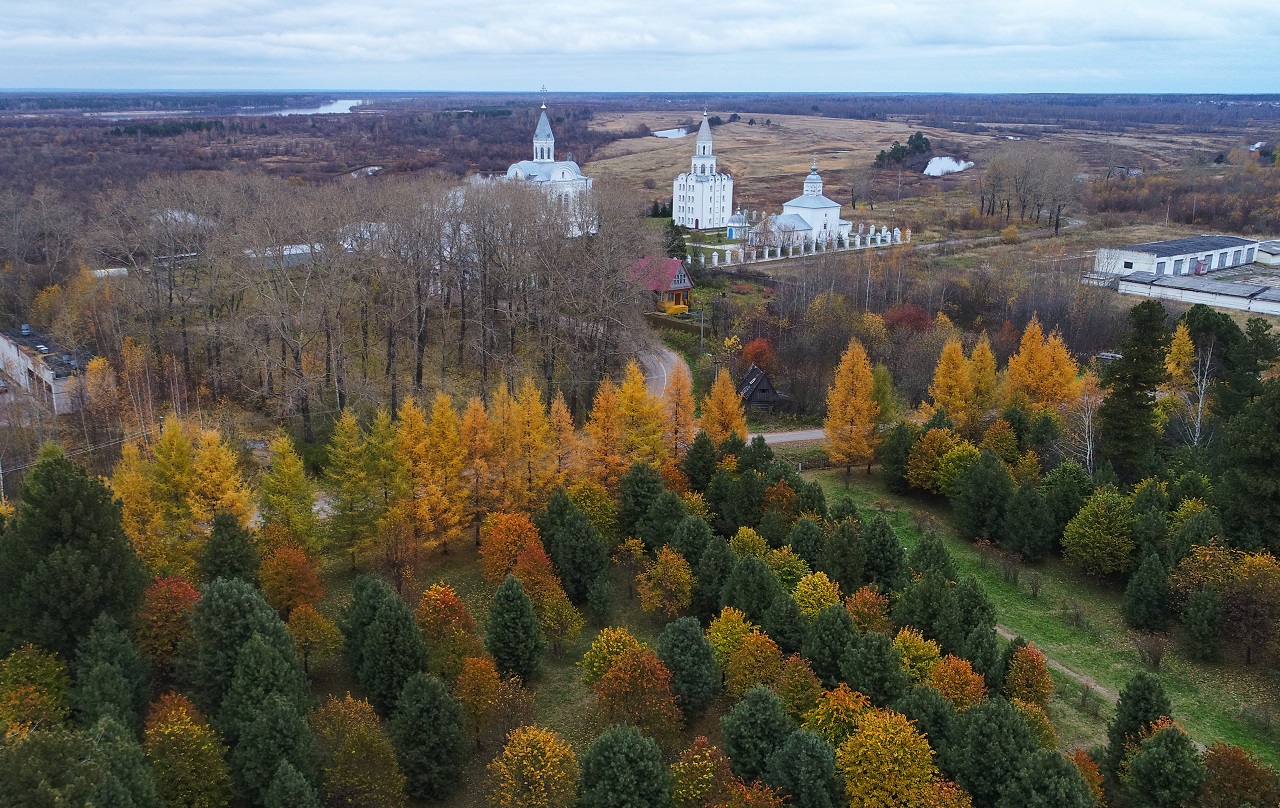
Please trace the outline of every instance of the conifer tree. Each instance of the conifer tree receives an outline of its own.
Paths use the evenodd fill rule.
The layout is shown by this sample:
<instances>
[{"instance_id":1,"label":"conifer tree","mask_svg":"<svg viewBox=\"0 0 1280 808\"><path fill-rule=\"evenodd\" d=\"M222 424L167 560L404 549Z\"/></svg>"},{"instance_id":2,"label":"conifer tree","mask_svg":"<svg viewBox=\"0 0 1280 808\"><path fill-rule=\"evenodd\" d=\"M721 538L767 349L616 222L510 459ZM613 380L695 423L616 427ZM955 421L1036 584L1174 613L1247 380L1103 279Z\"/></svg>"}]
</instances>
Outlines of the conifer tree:
<instances>
[{"instance_id":1,"label":"conifer tree","mask_svg":"<svg viewBox=\"0 0 1280 808\"><path fill-rule=\"evenodd\" d=\"M1030 483L1023 483L1009 499L1002 528L1002 546L1007 550L1017 554L1025 561L1033 563L1043 560L1049 553L1054 544L1054 525L1051 513L1038 489Z\"/></svg>"},{"instance_id":2,"label":"conifer tree","mask_svg":"<svg viewBox=\"0 0 1280 808\"><path fill-rule=\"evenodd\" d=\"M956 782L973 797L975 805L993 806L1038 749L1038 745L1024 719L1010 703L999 697L985 701L965 711L962 721L963 725L956 748Z\"/></svg>"},{"instance_id":3,"label":"conifer tree","mask_svg":"<svg viewBox=\"0 0 1280 808\"><path fill-rule=\"evenodd\" d=\"M952 503L961 533L967 539L997 538L1002 535L1006 507L1013 494L1013 482L1003 464L992 452L984 452L975 463L962 473L956 483Z\"/></svg>"},{"instance_id":4,"label":"conifer tree","mask_svg":"<svg viewBox=\"0 0 1280 808\"><path fill-rule=\"evenodd\" d=\"M956 580L956 572L950 556L938 533L928 530L912 550L907 559L907 567L912 576L922 576L931 571L936 572L948 581Z\"/></svg>"},{"instance_id":5,"label":"conifer tree","mask_svg":"<svg viewBox=\"0 0 1280 808\"><path fill-rule=\"evenodd\" d=\"M420 799L437 800L456 789L465 750L462 713L458 702L439 679L419 672L408 679L400 695L389 725L389 733L407 784L407 794Z\"/></svg>"},{"instance_id":6,"label":"conifer tree","mask_svg":"<svg viewBox=\"0 0 1280 808\"><path fill-rule=\"evenodd\" d=\"M712 647L706 638L697 619L692 617L683 617L669 623L660 635L656 649L658 656L671 672L671 686L676 698L677 705L686 715L698 715L708 707L719 686L720 677Z\"/></svg>"},{"instance_id":7,"label":"conifer tree","mask_svg":"<svg viewBox=\"0 0 1280 808\"><path fill-rule=\"evenodd\" d=\"M672 790L672 775L663 764L658 744L631 726L617 726L606 730L593 742L582 758L578 806L582 808L664 808L669 804Z\"/></svg>"},{"instance_id":8,"label":"conifer tree","mask_svg":"<svg viewBox=\"0 0 1280 808\"><path fill-rule=\"evenodd\" d=\"M446 547L463 534L469 508L467 501L469 491L463 477L465 459L462 449L459 418L450 398L439 392L433 401L426 433L427 440L425 455L427 475L433 490L436 506L433 510L433 524L436 540Z\"/></svg>"},{"instance_id":9,"label":"conifer tree","mask_svg":"<svg viewBox=\"0 0 1280 808\"><path fill-rule=\"evenodd\" d=\"M824 740L814 733L801 729L791 733L780 747L770 755L763 780L789 799L788 804L801 808L838 808L843 792L836 774L834 751Z\"/></svg>"},{"instance_id":10,"label":"conifer tree","mask_svg":"<svg viewBox=\"0 0 1280 808\"><path fill-rule=\"evenodd\" d=\"M793 654L800 652L809 629L809 623L795 598L784 591L765 612L762 618L762 626L770 637L775 641L784 653Z\"/></svg>"},{"instance_id":11,"label":"conifer tree","mask_svg":"<svg viewBox=\"0 0 1280 808\"><path fill-rule=\"evenodd\" d=\"M399 462L396 456L396 425L388 409L379 407L364 437L363 456L361 460L362 472L368 482L370 499L375 524L381 522L395 503L404 495L408 481L408 471Z\"/></svg>"},{"instance_id":12,"label":"conifer tree","mask_svg":"<svg viewBox=\"0 0 1280 808\"><path fill-rule=\"evenodd\" d=\"M854 464L866 462L869 470L875 447L875 434L879 408L873 396L873 378L871 365L861 344L856 337L851 340L838 365L833 383L827 394L827 411L824 427L828 455L835 464L845 466L846 482Z\"/></svg>"},{"instance_id":13,"label":"conifer tree","mask_svg":"<svg viewBox=\"0 0 1280 808\"><path fill-rule=\"evenodd\" d=\"M551 401L548 410L549 437L551 452L555 460L555 471L554 482L558 485L566 485L578 476L580 465L579 461L580 443L575 427L573 418L562 391L557 390Z\"/></svg>"},{"instance_id":14,"label":"conifer tree","mask_svg":"<svg viewBox=\"0 0 1280 808\"><path fill-rule=\"evenodd\" d=\"M934 372L933 380L928 390L933 409L943 410L954 419L958 429L967 433L975 419L972 410L974 396L972 372L959 339L951 338L944 346Z\"/></svg>"},{"instance_id":15,"label":"conifer tree","mask_svg":"<svg viewBox=\"0 0 1280 808\"><path fill-rule=\"evenodd\" d=\"M355 670L356 677L375 708L383 715L391 715L408 680L426 668L427 660L425 645L410 610L399 597L384 598L363 633L360 665Z\"/></svg>"},{"instance_id":16,"label":"conifer tree","mask_svg":"<svg viewBox=\"0 0 1280 808\"><path fill-rule=\"evenodd\" d=\"M607 570L608 558L604 542L583 511L570 505L568 513L560 525L542 533L547 552L554 564L565 592L571 602L578 604L586 602L589 588Z\"/></svg>"},{"instance_id":17,"label":"conifer tree","mask_svg":"<svg viewBox=\"0 0 1280 808\"><path fill-rule=\"evenodd\" d=\"M705 491L715 473L718 460L715 442L710 437L705 430L699 430L693 439L681 463L681 468L689 480L690 486L694 491L701 492Z\"/></svg>"},{"instance_id":18,"label":"conifer tree","mask_svg":"<svg viewBox=\"0 0 1280 808\"><path fill-rule=\"evenodd\" d=\"M308 543L314 540L315 521L313 487L306 473L301 459L289 438L282 436L272 441L269 448L272 456L271 464L260 480L260 513L264 522L279 522L295 536Z\"/></svg>"},{"instance_id":19,"label":"conifer tree","mask_svg":"<svg viewBox=\"0 0 1280 808\"><path fill-rule=\"evenodd\" d=\"M120 459L114 468L110 484L111 490L120 501L122 513L122 527L135 552L148 569L159 567L159 554L164 547L158 542L156 535L158 505L155 500L150 473L151 460L145 456L137 441L129 441L122 446Z\"/></svg>"},{"instance_id":20,"label":"conifer tree","mask_svg":"<svg viewBox=\"0 0 1280 808\"><path fill-rule=\"evenodd\" d=\"M1110 462L1121 480L1131 482L1145 475L1154 462L1159 435L1156 424L1155 397L1156 388L1165 379L1164 353L1168 338L1166 328L1167 312L1159 302L1152 300L1135 305L1128 315L1130 330L1121 343L1122 358L1111 363L1107 368L1103 381L1107 394L1098 412L1102 458Z\"/></svg>"},{"instance_id":21,"label":"conifer tree","mask_svg":"<svg viewBox=\"0 0 1280 808\"><path fill-rule=\"evenodd\" d=\"M896 493L905 493L910 489L906 476L910 454L919 435L912 425L905 422L899 422L881 443L877 451L877 457L883 470L887 488Z\"/></svg>"},{"instance_id":22,"label":"conifer tree","mask_svg":"<svg viewBox=\"0 0 1280 808\"><path fill-rule=\"evenodd\" d=\"M166 569L189 575L197 545L194 539L193 495L196 483L193 448L184 424L174 414L165 417L159 437L154 446L154 458L148 469L151 487L151 497L156 507L154 524L152 530L158 543L155 556L148 554L149 568L156 570Z\"/></svg>"},{"instance_id":23,"label":"conifer tree","mask_svg":"<svg viewBox=\"0 0 1280 808\"><path fill-rule=\"evenodd\" d=\"M253 505L251 493L238 469L238 459L232 448L226 444L217 430L201 430L195 443L193 462L194 481L191 492L191 511L193 519L207 532L209 524L216 514L224 512L232 514L238 524L248 526L252 517Z\"/></svg>"},{"instance_id":24,"label":"conifer tree","mask_svg":"<svg viewBox=\"0 0 1280 808\"><path fill-rule=\"evenodd\" d=\"M128 729L114 718L104 717L89 730L89 737L94 747L94 756L102 764L105 776L97 787L95 797L87 804L104 806L117 805L128 805L151 808L159 805L157 793L150 768L146 764L144 753L136 738L135 731Z\"/></svg>"},{"instance_id":25,"label":"conifer tree","mask_svg":"<svg viewBox=\"0 0 1280 808\"><path fill-rule=\"evenodd\" d=\"M686 516L686 511L683 503L679 496L670 490L663 490L652 502L644 514L636 522L635 535L643 541L650 552L656 552L668 543L676 528Z\"/></svg>"},{"instance_id":26,"label":"conifer tree","mask_svg":"<svg viewBox=\"0 0 1280 808\"><path fill-rule=\"evenodd\" d=\"M1030 756L1023 767L1018 770L1007 784L995 808L1093 808L1095 802L1086 782L1075 765L1056 751L1040 750Z\"/></svg>"},{"instance_id":27,"label":"conifer tree","mask_svg":"<svg viewBox=\"0 0 1280 808\"><path fill-rule=\"evenodd\" d=\"M264 808L320 808L320 802L315 790L287 759L281 761L272 779L263 801Z\"/></svg>"},{"instance_id":28,"label":"conifer tree","mask_svg":"<svg viewBox=\"0 0 1280 808\"><path fill-rule=\"evenodd\" d=\"M508 462L513 473L506 489L505 506L534 513L544 505L556 483L555 462L551 455L550 429L540 391L532 378L525 378L518 398L512 401L509 420Z\"/></svg>"},{"instance_id":29,"label":"conifer tree","mask_svg":"<svg viewBox=\"0 0 1280 808\"><path fill-rule=\"evenodd\" d=\"M803 656L810 660L815 673L823 682L826 687L834 686L840 679L840 662L845 650L855 638L854 625L849 613L843 606L833 605L820 610L814 619L802 648Z\"/></svg>"},{"instance_id":30,"label":"conifer tree","mask_svg":"<svg viewBox=\"0 0 1280 808\"><path fill-rule=\"evenodd\" d=\"M971 409L974 416L978 421L982 421L996 408L999 398L999 386L996 360L988 336L984 330L971 352L969 359L969 373L972 390Z\"/></svg>"},{"instance_id":31,"label":"conifer tree","mask_svg":"<svg viewBox=\"0 0 1280 808\"><path fill-rule=\"evenodd\" d=\"M1171 705L1158 678L1153 674L1144 671L1134 675L1121 691L1114 716L1107 730L1108 744L1105 766L1113 773L1117 772L1129 746L1136 743L1143 732L1162 717L1171 717Z\"/></svg>"},{"instance_id":32,"label":"conifer tree","mask_svg":"<svg viewBox=\"0 0 1280 808\"><path fill-rule=\"evenodd\" d=\"M1215 661L1221 658L1222 630L1225 613L1221 597L1213 583L1208 583L1188 597L1182 624L1187 646L1192 656L1203 661Z\"/></svg>"},{"instance_id":33,"label":"conifer tree","mask_svg":"<svg viewBox=\"0 0 1280 808\"><path fill-rule=\"evenodd\" d=\"M863 556L860 549L861 539L861 524L854 518L844 518L838 522L828 535L819 566L824 573L838 584L842 591L851 592L859 588L863 573Z\"/></svg>"},{"instance_id":34,"label":"conifer tree","mask_svg":"<svg viewBox=\"0 0 1280 808\"><path fill-rule=\"evenodd\" d=\"M589 417L584 427L586 437L583 452L585 468L593 469L595 479L611 492L616 491L619 482L630 465L623 448L624 436L617 391L611 380L605 379L600 385L595 395Z\"/></svg>"},{"instance_id":35,"label":"conifer tree","mask_svg":"<svg viewBox=\"0 0 1280 808\"><path fill-rule=\"evenodd\" d=\"M262 634L256 633L239 649L233 674L228 684L226 696L222 701L215 718L222 735L234 744L257 715L268 696L278 695L301 715L305 715L308 699L307 684L293 650L291 643L283 647L273 647Z\"/></svg>"},{"instance_id":36,"label":"conifer tree","mask_svg":"<svg viewBox=\"0 0 1280 808\"><path fill-rule=\"evenodd\" d=\"M697 565L694 595L694 607L701 616L707 619L721 608L721 593L737 562L737 557L725 539L712 537L707 544Z\"/></svg>"},{"instance_id":37,"label":"conifer tree","mask_svg":"<svg viewBox=\"0 0 1280 808\"><path fill-rule=\"evenodd\" d=\"M1133 628L1145 631L1159 631L1165 627L1168 617L1169 585L1168 576L1159 556L1153 553L1148 555L1131 577L1126 587L1121 611L1126 623Z\"/></svg>"},{"instance_id":38,"label":"conifer tree","mask_svg":"<svg viewBox=\"0 0 1280 808\"><path fill-rule=\"evenodd\" d=\"M727 369L722 368L717 375L710 391L703 401L701 406L702 416L699 422L700 427L717 446L731 435L736 435L745 442L747 436L747 427L741 399L736 390Z\"/></svg>"},{"instance_id":39,"label":"conifer tree","mask_svg":"<svg viewBox=\"0 0 1280 808\"><path fill-rule=\"evenodd\" d=\"M480 398L471 397L463 411L459 431L459 436L463 465L462 476L468 492L467 499L470 520L476 531L476 541L479 542L479 529L480 521L492 500L490 485L490 468L494 451L491 427L487 412Z\"/></svg>"},{"instance_id":40,"label":"conifer tree","mask_svg":"<svg viewBox=\"0 0 1280 808\"><path fill-rule=\"evenodd\" d=\"M867 695L877 706L888 706L907 693L911 686L911 680L903 666L901 655L888 636L873 632L869 632L850 641L840 657L839 666L842 680L857 691Z\"/></svg>"},{"instance_id":41,"label":"conifer tree","mask_svg":"<svg viewBox=\"0 0 1280 808\"><path fill-rule=\"evenodd\" d=\"M720 721L725 747L734 774L748 780L759 780L766 774L769 757L784 744L794 727L778 696L764 686L757 686L749 691Z\"/></svg>"},{"instance_id":42,"label":"conifer tree","mask_svg":"<svg viewBox=\"0 0 1280 808\"><path fill-rule=\"evenodd\" d=\"M808 563L811 568L816 569L820 567L823 541L822 531L817 522L807 517L802 517L794 522L788 535L787 542L794 552Z\"/></svg>"},{"instance_id":43,"label":"conifer tree","mask_svg":"<svg viewBox=\"0 0 1280 808\"><path fill-rule=\"evenodd\" d=\"M721 594L721 605L734 607L744 612L751 621L759 623L775 600L786 595L777 576L762 559L748 556L738 560L724 584Z\"/></svg>"},{"instance_id":44,"label":"conifer tree","mask_svg":"<svg viewBox=\"0 0 1280 808\"><path fill-rule=\"evenodd\" d=\"M314 737L304 715L285 696L272 692L257 708L252 719L243 729L231 755L232 768L238 791L256 803L264 803L276 773L282 763L287 761L309 783L315 781L314 764Z\"/></svg>"},{"instance_id":45,"label":"conifer tree","mask_svg":"<svg viewBox=\"0 0 1280 808\"><path fill-rule=\"evenodd\" d=\"M69 461L59 449L46 446L36 464L26 474L16 512L0 536L0 647L9 647L27 641L69 657L100 614L105 613L122 625L131 621L145 586L143 568L122 528L120 506L103 483Z\"/></svg>"},{"instance_id":46,"label":"conifer tree","mask_svg":"<svg viewBox=\"0 0 1280 808\"><path fill-rule=\"evenodd\" d=\"M646 379L638 364L633 359L626 367L623 381L618 392L618 406L623 436L623 452L631 462L646 462L659 468L668 456L663 402L649 394Z\"/></svg>"},{"instance_id":47,"label":"conifer tree","mask_svg":"<svg viewBox=\"0 0 1280 808\"><path fill-rule=\"evenodd\" d=\"M486 647L501 672L508 674L515 674L526 680L535 673L540 662L544 647L538 620L532 603L519 580L509 574L495 594L490 606L488 620L486 624Z\"/></svg>"},{"instance_id":48,"label":"conifer tree","mask_svg":"<svg viewBox=\"0 0 1280 808\"><path fill-rule=\"evenodd\" d=\"M137 731L147 688L147 667L131 638L110 616L104 613L95 620L89 633L79 646L76 664L77 690L72 696L86 725L91 725L104 716L111 716L125 726Z\"/></svg>"},{"instance_id":49,"label":"conifer tree","mask_svg":"<svg viewBox=\"0 0 1280 808\"><path fill-rule=\"evenodd\" d=\"M1168 726L1141 740L1134 751L1123 777L1124 790L1130 804L1138 808L1175 808L1190 804L1198 795L1205 777L1204 765L1193 741L1178 726Z\"/></svg>"},{"instance_id":50,"label":"conifer tree","mask_svg":"<svg viewBox=\"0 0 1280 808\"><path fill-rule=\"evenodd\" d=\"M370 544L377 517L375 493L368 471L365 438L357 420L350 410L344 410L334 425L334 431L328 447L325 475L330 497L331 513L328 520L329 537L334 547L351 555L353 566L359 552Z\"/></svg>"},{"instance_id":51,"label":"conifer tree","mask_svg":"<svg viewBox=\"0 0 1280 808\"><path fill-rule=\"evenodd\" d=\"M925 683L913 687L894 704L893 708L913 721L917 730L928 738L929 744L935 750L938 767L949 776L954 777L954 758L958 751L957 742L961 727L960 716L953 703Z\"/></svg>"},{"instance_id":52,"label":"conifer tree","mask_svg":"<svg viewBox=\"0 0 1280 808\"><path fill-rule=\"evenodd\" d=\"M676 526L670 535L669 545L687 559L696 569L701 559L704 550L713 539L710 528L704 520L696 516L685 516Z\"/></svg>"},{"instance_id":53,"label":"conifer tree","mask_svg":"<svg viewBox=\"0 0 1280 808\"><path fill-rule=\"evenodd\" d=\"M905 558L901 543L892 527L883 514L876 513L869 519L858 547L858 561L861 568L859 584L874 584L883 592L897 592L907 584L908 580ZM848 587L851 591L857 587Z\"/></svg>"},{"instance_id":54,"label":"conifer tree","mask_svg":"<svg viewBox=\"0 0 1280 808\"><path fill-rule=\"evenodd\" d=\"M633 464L619 482L618 487L619 499L618 524L621 534L626 537L637 537L636 528L637 524L664 490L663 483L655 468L647 463L638 462Z\"/></svg>"},{"instance_id":55,"label":"conifer tree","mask_svg":"<svg viewBox=\"0 0 1280 808\"><path fill-rule=\"evenodd\" d=\"M684 458L694 440L697 429L692 383L687 365L682 361L676 363L675 371L669 375L662 396L663 419L668 456L678 462Z\"/></svg>"},{"instance_id":56,"label":"conifer tree","mask_svg":"<svg viewBox=\"0 0 1280 808\"><path fill-rule=\"evenodd\" d=\"M207 583L217 578L238 579L251 583L256 583L259 566L259 560L252 536L231 514L223 512L213 517L211 530L198 559L200 581Z\"/></svg>"}]
</instances>

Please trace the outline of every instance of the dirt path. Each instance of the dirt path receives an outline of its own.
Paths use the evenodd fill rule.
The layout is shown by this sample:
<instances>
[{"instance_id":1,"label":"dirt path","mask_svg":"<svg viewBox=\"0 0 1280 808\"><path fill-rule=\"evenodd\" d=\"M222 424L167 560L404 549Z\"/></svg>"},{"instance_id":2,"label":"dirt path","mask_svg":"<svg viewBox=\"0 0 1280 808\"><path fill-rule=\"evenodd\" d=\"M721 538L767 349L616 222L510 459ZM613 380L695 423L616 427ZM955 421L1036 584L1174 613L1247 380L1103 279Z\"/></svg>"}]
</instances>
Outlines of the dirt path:
<instances>
[{"instance_id":1,"label":"dirt path","mask_svg":"<svg viewBox=\"0 0 1280 808\"><path fill-rule=\"evenodd\" d=\"M1069 668L1046 655L1045 659L1048 666L1081 685L1089 687L1096 693L1114 706L1120 697L1117 692L1103 686L1093 679ZM1005 639L1011 641L1017 636L1015 632L1002 625L996 625L996 632Z\"/></svg>"}]
</instances>

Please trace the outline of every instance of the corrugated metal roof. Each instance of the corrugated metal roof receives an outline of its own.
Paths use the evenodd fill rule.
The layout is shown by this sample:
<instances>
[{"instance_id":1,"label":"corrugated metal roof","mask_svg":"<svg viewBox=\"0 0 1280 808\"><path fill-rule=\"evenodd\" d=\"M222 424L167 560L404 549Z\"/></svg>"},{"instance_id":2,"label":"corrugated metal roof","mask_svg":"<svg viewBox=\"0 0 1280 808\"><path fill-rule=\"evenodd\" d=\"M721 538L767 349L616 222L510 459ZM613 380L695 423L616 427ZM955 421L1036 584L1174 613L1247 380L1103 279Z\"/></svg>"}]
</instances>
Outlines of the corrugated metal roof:
<instances>
[{"instance_id":1,"label":"corrugated metal roof","mask_svg":"<svg viewBox=\"0 0 1280 808\"><path fill-rule=\"evenodd\" d=\"M1269 287L1253 297L1256 300L1262 300L1272 302L1280 302L1280 287Z\"/></svg>"},{"instance_id":2,"label":"corrugated metal roof","mask_svg":"<svg viewBox=\"0 0 1280 808\"><path fill-rule=\"evenodd\" d=\"M1157 257L1169 257L1246 246L1256 244L1257 240L1223 235L1205 235L1174 240L1145 243L1118 248L1123 250L1155 255Z\"/></svg>"},{"instance_id":3,"label":"corrugated metal roof","mask_svg":"<svg viewBox=\"0 0 1280 808\"><path fill-rule=\"evenodd\" d=\"M1194 276L1166 276L1155 279L1153 285L1162 287L1241 297L1252 297L1270 287L1261 285L1215 280L1204 277Z\"/></svg>"},{"instance_id":4,"label":"corrugated metal roof","mask_svg":"<svg viewBox=\"0 0 1280 808\"><path fill-rule=\"evenodd\" d=\"M1269 240L1271 241L1261 242L1258 246L1259 251L1274 255L1280 255L1280 240Z\"/></svg>"}]
</instances>

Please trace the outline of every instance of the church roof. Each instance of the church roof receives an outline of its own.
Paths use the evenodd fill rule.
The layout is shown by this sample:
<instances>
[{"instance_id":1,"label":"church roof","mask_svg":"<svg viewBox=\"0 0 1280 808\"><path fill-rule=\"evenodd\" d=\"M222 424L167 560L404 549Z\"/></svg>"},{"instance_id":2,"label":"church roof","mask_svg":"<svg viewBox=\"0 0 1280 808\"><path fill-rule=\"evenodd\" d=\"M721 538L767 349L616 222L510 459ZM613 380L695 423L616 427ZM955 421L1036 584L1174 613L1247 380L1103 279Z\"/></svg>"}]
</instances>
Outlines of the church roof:
<instances>
[{"instance_id":1,"label":"church roof","mask_svg":"<svg viewBox=\"0 0 1280 808\"><path fill-rule=\"evenodd\" d=\"M744 226L748 225L747 217L740 211L739 211L728 218L727 222L728 226Z\"/></svg>"},{"instance_id":2,"label":"church roof","mask_svg":"<svg viewBox=\"0 0 1280 808\"><path fill-rule=\"evenodd\" d=\"M506 176L536 182L545 182L571 180L579 179L584 177L578 164L572 161L538 161L524 160L511 165ZM562 171L568 175L563 177Z\"/></svg>"},{"instance_id":3,"label":"church roof","mask_svg":"<svg viewBox=\"0 0 1280 808\"><path fill-rule=\"evenodd\" d=\"M551 128L544 105L534 135L534 139L549 139L554 137Z\"/></svg>"},{"instance_id":4,"label":"church roof","mask_svg":"<svg viewBox=\"0 0 1280 808\"><path fill-rule=\"evenodd\" d=\"M811 224L802 217L796 214L784 213L773 217L774 226L780 231L784 232L799 231L807 231L812 230Z\"/></svg>"},{"instance_id":5,"label":"church roof","mask_svg":"<svg viewBox=\"0 0 1280 808\"><path fill-rule=\"evenodd\" d=\"M696 142L712 142L712 137L711 128L705 112L697 136Z\"/></svg>"},{"instance_id":6,"label":"church roof","mask_svg":"<svg viewBox=\"0 0 1280 808\"><path fill-rule=\"evenodd\" d=\"M784 203L784 210L788 207L796 208L811 209L839 208L840 204L822 195L803 195Z\"/></svg>"}]
</instances>

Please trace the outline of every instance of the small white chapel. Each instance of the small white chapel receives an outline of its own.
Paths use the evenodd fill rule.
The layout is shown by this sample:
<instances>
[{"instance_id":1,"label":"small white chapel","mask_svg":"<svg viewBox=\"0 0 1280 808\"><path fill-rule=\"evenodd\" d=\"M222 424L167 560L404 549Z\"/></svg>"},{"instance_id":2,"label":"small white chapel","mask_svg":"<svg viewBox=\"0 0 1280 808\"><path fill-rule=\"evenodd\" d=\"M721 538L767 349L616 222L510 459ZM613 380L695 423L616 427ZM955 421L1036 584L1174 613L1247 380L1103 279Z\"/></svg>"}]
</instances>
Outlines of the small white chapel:
<instances>
[{"instance_id":1,"label":"small white chapel","mask_svg":"<svg viewBox=\"0 0 1280 808\"><path fill-rule=\"evenodd\" d=\"M809 175L805 178L801 195L785 203L781 214L771 214L750 230L750 241L753 245L775 247L799 247L803 249L848 247L853 226L851 222L840 218L841 204L823 196L823 184L815 158Z\"/></svg>"}]
</instances>

